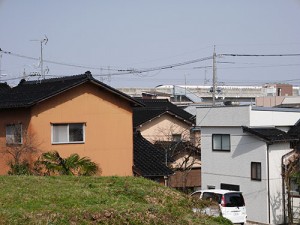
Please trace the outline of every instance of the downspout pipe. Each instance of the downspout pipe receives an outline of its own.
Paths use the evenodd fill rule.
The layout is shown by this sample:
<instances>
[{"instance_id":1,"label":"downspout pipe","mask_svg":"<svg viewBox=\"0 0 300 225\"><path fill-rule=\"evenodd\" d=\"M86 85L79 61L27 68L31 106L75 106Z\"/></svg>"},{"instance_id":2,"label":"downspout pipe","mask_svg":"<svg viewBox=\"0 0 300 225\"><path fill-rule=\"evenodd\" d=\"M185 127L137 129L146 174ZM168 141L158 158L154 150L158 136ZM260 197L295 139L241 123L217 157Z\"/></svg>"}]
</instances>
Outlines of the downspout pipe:
<instances>
[{"instance_id":1,"label":"downspout pipe","mask_svg":"<svg viewBox=\"0 0 300 225\"><path fill-rule=\"evenodd\" d=\"M291 151L285 154L281 157L281 163L282 179L282 190L283 206L283 210L284 224L287 224L286 217L286 203L285 198L286 200L285 181L285 171L286 165L284 163L284 159L288 156L292 154L292 153L296 151L295 150Z\"/></svg>"},{"instance_id":2,"label":"downspout pipe","mask_svg":"<svg viewBox=\"0 0 300 225\"><path fill-rule=\"evenodd\" d=\"M270 210L271 210L270 203L270 176L269 178L270 173L269 156L269 147L271 143L267 143L267 178L268 176L267 181L267 186L268 192L267 190L268 200L268 223L270 224L271 217Z\"/></svg>"}]
</instances>

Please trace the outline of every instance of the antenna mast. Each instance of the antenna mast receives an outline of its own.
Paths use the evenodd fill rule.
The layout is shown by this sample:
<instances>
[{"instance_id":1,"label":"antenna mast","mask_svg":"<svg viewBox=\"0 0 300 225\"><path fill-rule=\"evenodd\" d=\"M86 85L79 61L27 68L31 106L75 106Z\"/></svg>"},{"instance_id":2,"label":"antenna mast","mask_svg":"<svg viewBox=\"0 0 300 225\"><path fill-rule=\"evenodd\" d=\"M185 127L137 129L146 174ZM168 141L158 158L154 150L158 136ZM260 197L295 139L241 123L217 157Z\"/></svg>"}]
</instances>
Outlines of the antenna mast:
<instances>
[{"instance_id":1,"label":"antenna mast","mask_svg":"<svg viewBox=\"0 0 300 225\"><path fill-rule=\"evenodd\" d=\"M43 66L43 42L46 45L48 41L48 39L46 35L44 36L46 37L40 40L30 40L33 41L39 41L40 43L40 67L41 71L40 74L44 80L45 78L45 72Z\"/></svg>"},{"instance_id":2,"label":"antenna mast","mask_svg":"<svg viewBox=\"0 0 300 225\"><path fill-rule=\"evenodd\" d=\"M45 38L40 41L41 49L40 63L41 69L41 75L44 80L45 78L45 72L43 68L43 43L45 43L45 46L47 44L48 40L47 36L45 34Z\"/></svg>"}]
</instances>

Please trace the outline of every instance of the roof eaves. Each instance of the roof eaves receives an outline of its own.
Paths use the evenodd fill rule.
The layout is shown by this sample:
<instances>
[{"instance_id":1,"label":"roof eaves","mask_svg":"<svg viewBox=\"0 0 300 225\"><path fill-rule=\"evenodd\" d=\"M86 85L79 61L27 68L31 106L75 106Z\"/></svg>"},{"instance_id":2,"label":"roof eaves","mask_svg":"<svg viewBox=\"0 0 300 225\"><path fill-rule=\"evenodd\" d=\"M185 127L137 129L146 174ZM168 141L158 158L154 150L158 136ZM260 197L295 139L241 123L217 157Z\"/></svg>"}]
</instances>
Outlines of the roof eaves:
<instances>
[{"instance_id":1,"label":"roof eaves","mask_svg":"<svg viewBox=\"0 0 300 225\"><path fill-rule=\"evenodd\" d=\"M264 141L268 143L271 143L271 140L266 137L267 136L262 135L259 133L248 127L244 126L242 126L243 132L247 132L252 134L258 137Z\"/></svg>"},{"instance_id":2,"label":"roof eaves","mask_svg":"<svg viewBox=\"0 0 300 225\"><path fill-rule=\"evenodd\" d=\"M58 95L73 88L83 84L83 83L90 82L95 84L100 87L104 88L106 90L123 98L132 103L136 106L144 106L144 104L132 98L124 93L117 90L93 78L92 75L88 74L85 74L86 76L74 83L54 92L49 94L49 95L36 99L33 101L16 106L10 106L6 108L28 108L34 105L53 97Z\"/></svg>"},{"instance_id":3,"label":"roof eaves","mask_svg":"<svg viewBox=\"0 0 300 225\"><path fill-rule=\"evenodd\" d=\"M243 132L247 132L252 134L258 137L264 141L269 144L284 142L294 141L298 139L295 139L297 138L291 137L287 134L287 137L280 139L273 139L269 138L266 136L258 132L251 128L244 126L242 126ZM276 128L275 128L273 129L278 129Z\"/></svg>"},{"instance_id":4,"label":"roof eaves","mask_svg":"<svg viewBox=\"0 0 300 225\"><path fill-rule=\"evenodd\" d=\"M134 104L134 106L144 107L145 105L145 104L137 100L122 92L107 85L106 84L99 81L92 77L90 77L89 80L93 83L119 96Z\"/></svg>"},{"instance_id":5,"label":"roof eaves","mask_svg":"<svg viewBox=\"0 0 300 225\"><path fill-rule=\"evenodd\" d=\"M158 114L157 114L149 119L136 125L136 127L141 127L148 123L150 123L154 120L160 117L167 112L163 112Z\"/></svg>"},{"instance_id":6,"label":"roof eaves","mask_svg":"<svg viewBox=\"0 0 300 225\"><path fill-rule=\"evenodd\" d=\"M193 122L189 121L190 120L185 119L177 114L172 112L173 111L168 110L165 112L175 117L176 118L181 120L185 122L191 124L189 125L193 125Z\"/></svg>"},{"instance_id":7,"label":"roof eaves","mask_svg":"<svg viewBox=\"0 0 300 225\"><path fill-rule=\"evenodd\" d=\"M75 83L75 84L69 86L61 89L52 93L47 96L41 97L43 98L38 99L35 101L30 102L24 105L24 107L30 107L41 102L51 98L58 95L75 87L79 86L84 83L88 81L88 78L87 78L80 80L81 81Z\"/></svg>"}]
</instances>

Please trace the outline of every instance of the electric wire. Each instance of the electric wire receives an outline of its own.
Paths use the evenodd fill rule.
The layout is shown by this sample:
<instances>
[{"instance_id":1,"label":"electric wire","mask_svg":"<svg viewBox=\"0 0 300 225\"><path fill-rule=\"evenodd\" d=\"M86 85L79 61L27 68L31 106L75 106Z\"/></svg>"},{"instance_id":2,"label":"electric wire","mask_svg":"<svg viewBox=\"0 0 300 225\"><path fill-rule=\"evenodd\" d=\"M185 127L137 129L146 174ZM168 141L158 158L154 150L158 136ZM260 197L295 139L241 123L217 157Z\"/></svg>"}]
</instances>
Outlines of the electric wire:
<instances>
[{"instance_id":1,"label":"electric wire","mask_svg":"<svg viewBox=\"0 0 300 225\"><path fill-rule=\"evenodd\" d=\"M130 74L141 74L147 72L151 72L161 70L170 69L176 67L178 67L195 63L200 62L207 60L212 59L212 55L208 57L200 58L192 60L176 63L167 65L143 69L108 69L100 67L92 67L80 65L65 63L58 62L49 60L44 60L44 62L61 65L88 69L107 70L111 70L116 71L116 73L102 74L97 76L112 76ZM8 51L4 51L0 49L1 52L9 55L28 59L33 60L39 60L39 58L31 57L19 54L13 53Z\"/></svg>"},{"instance_id":2,"label":"electric wire","mask_svg":"<svg viewBox=\"0 0 300 225\"><path fill-rule=\"evenodd\" d=\"M229 54L227 54L221 53L223 54L218 54L218 56L230 56L237 57L235 56L240 57L274 57L289 56L300 56L300 54L296 53L292 54L231 54L233 53Z\"/></svg>"},{"instance_id":3,"label":"electric wire","mask_svg":"<svg viewBox=\"0 0 300 225\"><path fill-rule=\"evenodd\" d=\"M156 75L163 70L172 69L179 67L196 63L212 59L214 56L210 56L187 61L160 66L148 68L138 69L133 68L127 69L115 69L100 67L95 67L76 64L67 63L54 61L50 60L44 60L44 62L65 66L81 68L90 69L110 71L114 71L116 72L111 72L100 74L93 74L93 76L98 77L116 76L129 75L136 75L142 77L151 77ZM217 57L229 56L230 57L289 57L300 56L300 54L296 53L290 54L243 54L223 53L221 54L217 54ZM217 69L233 69L248 68L271 67L295 66L300 65L300 64L280 64L278 65L265 65L246 67L248 66L240 67L222 67ZM8 51L3 51L0 47L0 52L9 55L23 58L31 60L40 60L39 58L27 56L15 53ZM192 69L197 69L208 68L212 66L204 66L202 67L195 67ZM154 71L159 71L154 75L148 75L144 73L149 73ZM16 78L12 78L2 79L7 81L17 79L21 77ZM55 76L54 74L50 76ZM235 64L235 62L232 63ZM218 62L221 63L223 62Z\"/></svg>"}]
</instances>

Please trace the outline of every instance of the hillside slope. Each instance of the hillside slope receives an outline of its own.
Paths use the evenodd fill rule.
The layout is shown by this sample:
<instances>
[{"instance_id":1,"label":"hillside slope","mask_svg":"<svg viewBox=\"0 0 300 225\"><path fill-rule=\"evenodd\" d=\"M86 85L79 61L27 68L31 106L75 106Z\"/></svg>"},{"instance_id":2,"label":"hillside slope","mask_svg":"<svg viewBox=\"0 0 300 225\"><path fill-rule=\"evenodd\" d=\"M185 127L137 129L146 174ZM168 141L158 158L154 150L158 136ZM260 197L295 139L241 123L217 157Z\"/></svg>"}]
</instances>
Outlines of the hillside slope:
<instances>
[{"instance_id":1,"label":"hillside slope","mask_svg":"<svg viewBox=\"0 0 300 225\"><path fill-rule=\"evenodd\" d=\"M24 176L0 176L0 224L173 224L203 224L210 225L225 224L231 224L222 218L211 218L206 216L194 214L191 209L194 207L201 207L202 203L194 200L181 193L162 186L156 183L142 178L126 177L74 177L70 176L50 177Z\"/></svg>"}]
</instances>

